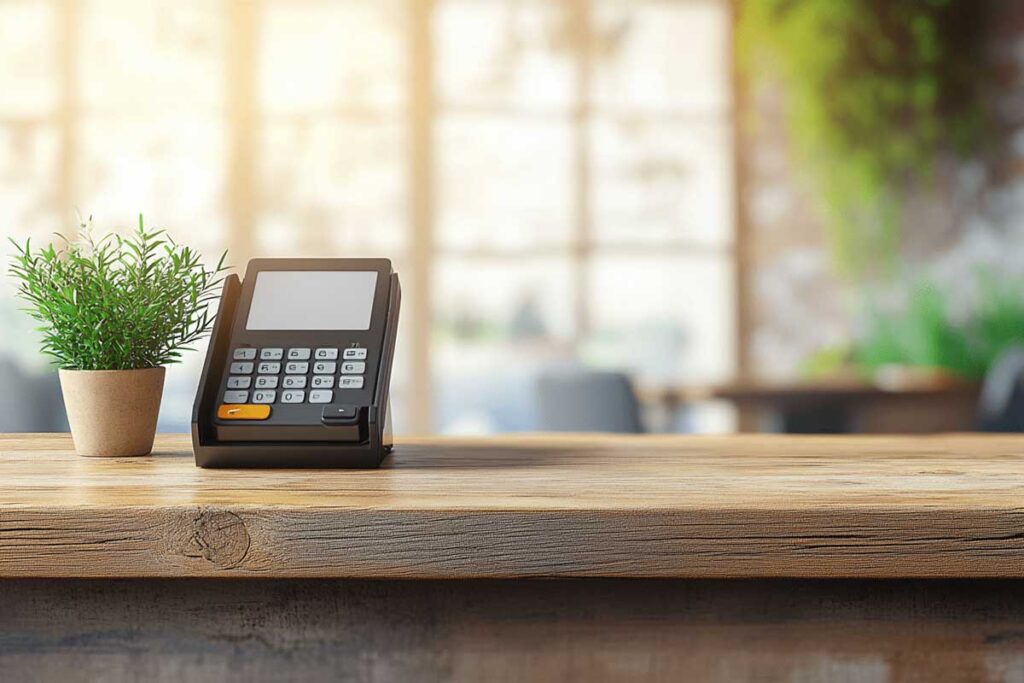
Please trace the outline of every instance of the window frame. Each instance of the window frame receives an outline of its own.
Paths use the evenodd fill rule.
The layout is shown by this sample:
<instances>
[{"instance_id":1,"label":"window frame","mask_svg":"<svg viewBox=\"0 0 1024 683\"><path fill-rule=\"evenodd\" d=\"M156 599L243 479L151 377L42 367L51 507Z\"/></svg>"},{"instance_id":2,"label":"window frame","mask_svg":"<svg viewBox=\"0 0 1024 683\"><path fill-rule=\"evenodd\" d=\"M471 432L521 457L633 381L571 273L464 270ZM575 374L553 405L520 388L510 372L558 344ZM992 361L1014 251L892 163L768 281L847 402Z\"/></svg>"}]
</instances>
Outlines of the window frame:
<instances>
[{"instance_id":1,"label":"window frame","mask_svg":"<svg viewBox=\"0 0 1024 683\"><path fill-rule=\"evenodd\" d=\"M410 271L401 273L410 296L403 312L403 332L412 339L430 340L433 321L431 301L434 265L439 257L450 256L484 259L527 258L558 253L567 258L572 275L573 348L578 348L589 329L588 270L595 255L613 248L654 255L665 253L666 245L628 244L614 247L598 244L593 234L590 124L602 111L589 100L594 76L592 0L564 0L574 34L572 104L567 112L532 116L568 117L571 139L570 169L572 226L570 242L560 250L454 250L441 247L436 239L437 207L436 123L452 108L439 100L434 75L433 23L436 0L402 0L406 14L407 99L405 121L408 137L406 160L408 240L404 257ZM263 4L274 0L221 0L230 26L225 53L228 151L225 168L228 247L235 263L244 264L253 254L259 198L258 178L261 117L258 84L260 14ZM747 340L750 334L748 266L751 257L747 245L738 111L742 111L744 91L732 51L728 50L729 100L720 116L731 142L733 238L721 246L677 241L667 247L674 253L703 253L727 259L735 272L733 365L741 376L748 368ZM77 131L81 116L76 80L80 17L79 1L51 0L55 9L58 62L59 100L55 117L60 135L58 192L60 216L74 215L76 154L79 146ZM432 381L431 343L411 344L408 396L420 397L407 405L408 432L428 433L434 430L430 401ZM720 2L726 4L729 47L734 43L736 0L672 0L676 2ZM652 120L677 121L686 114L649 113Z\"/></svg>"}]
</instances>

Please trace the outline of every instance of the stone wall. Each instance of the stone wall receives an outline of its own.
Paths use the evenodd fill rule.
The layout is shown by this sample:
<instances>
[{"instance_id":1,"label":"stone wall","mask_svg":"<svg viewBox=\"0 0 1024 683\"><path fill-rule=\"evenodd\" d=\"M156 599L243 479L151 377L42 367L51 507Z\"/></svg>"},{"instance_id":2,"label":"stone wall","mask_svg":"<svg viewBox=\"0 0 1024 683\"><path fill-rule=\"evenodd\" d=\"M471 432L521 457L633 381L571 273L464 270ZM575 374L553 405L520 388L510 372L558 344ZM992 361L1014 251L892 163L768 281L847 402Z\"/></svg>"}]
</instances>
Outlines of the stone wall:
<instances>
[{"instance_id":1,"label":"stone wall","mask_svg":"<svg viewBox=\"0 0 1024 683\"><path fill-rule=\"evenodd\" d=\"M748 244L751 267L747 304L751 322L751 337L747 340L751 371L763 377L788 377L798 373L802 360L817 349L842 343L855 331L865 291L837 275L827 244L812 179L803 175L791 153L784 119L786 100L778 87L762 83L752 88L743 147ZM902 238L902 282L925 274L952 289L955 306L968 307L975 270L982 266L1024 277L1024 3L991 1L992 13L985 48L997 87L991 96L992 144L985 157L967 164L938 168L934 190L908 200ZM896 297L903 287L879 285L880 290Z\"/></svg>"}]
</instances>

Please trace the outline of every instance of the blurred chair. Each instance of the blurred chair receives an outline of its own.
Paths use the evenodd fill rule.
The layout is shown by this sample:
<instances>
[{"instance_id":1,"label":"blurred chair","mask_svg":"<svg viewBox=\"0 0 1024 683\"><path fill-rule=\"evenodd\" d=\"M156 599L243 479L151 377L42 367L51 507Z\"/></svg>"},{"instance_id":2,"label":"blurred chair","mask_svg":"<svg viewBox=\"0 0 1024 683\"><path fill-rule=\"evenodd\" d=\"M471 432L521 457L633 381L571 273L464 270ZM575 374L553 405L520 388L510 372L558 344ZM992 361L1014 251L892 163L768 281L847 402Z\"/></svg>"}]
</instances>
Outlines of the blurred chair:
<instances>
[{"instance_id":1,"label":"blurred chair","mask_svg":"<svg viewBox=\"0 0 1024 683\"><path fill-rule=\"evenodd\" d=\"M0 359L0 386L4 387L4 391L0 393L0 433L27 432L60 432L67 431L67 421L58 378L55 373L37 374L24 371L16 362L9 358Z\"/></svg>"},{"instance_id":2,"label":"blurred chair","mask_svg":"<svg viewBox=\"0 0 1024 683\"><path fill-rule=\"evenodd\" d=\"M541 371L537 381L538 395L539 423L544 431L641 433L645 431L640 416L639 405L628 376L622 373L582 370Z\"/></svg>"},{"instance_id":3,"label":"blurred chair","mask_svg":"<svg viewBox=\"0 0 1024 683\"><path fill-rule=\"evenodd\" d=\"M984 380L979 401L978 422L978 430L992 432L1024 432L1024 347L1014 347L1003 352L988 371Z\"/></svg>"}]
</instances>

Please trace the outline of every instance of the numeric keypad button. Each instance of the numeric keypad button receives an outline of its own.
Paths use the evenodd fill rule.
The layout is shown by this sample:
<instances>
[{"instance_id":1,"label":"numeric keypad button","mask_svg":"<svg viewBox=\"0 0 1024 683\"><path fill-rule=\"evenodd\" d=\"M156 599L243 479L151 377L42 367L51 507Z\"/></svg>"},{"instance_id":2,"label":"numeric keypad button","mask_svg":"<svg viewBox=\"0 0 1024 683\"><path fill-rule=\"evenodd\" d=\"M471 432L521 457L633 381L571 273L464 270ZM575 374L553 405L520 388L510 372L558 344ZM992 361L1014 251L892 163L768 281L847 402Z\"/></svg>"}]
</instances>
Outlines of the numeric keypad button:
<instances>
[{"instance_id":1,"label":"numeric keypad button","mask_svg":"<svg viewBox=\"0 0 1024 683\"><path fill-rule=\"evenodd\" d=\"M279 380L278 376L258 376L255 385L257 389L273 389L277 388Z\"/></svg>"},{"instance_id":2,"label":"numeric keypad button","mask_svg":"<svg viewBox=\"0 0 1024 683\"><path fill-rule=\"evenodd\" d=\"M305 389L307 382L307 378L303 375L294 375L292 376L286 375L283 380L283 387L287 389Z\"/></svg>"},{"instance_id":3,"label":"numeric keypad button","mask_svg":"<svg viewBox=\"0 0 1024 683\"><path fill-rule=\"evenodd\" d=\"M364 378L361 376L343 376L339 378L338 385L339 389L361 389L364 385Z\"/></svg>"},{"instance_id":4,"label":"numeric keypad button","mask_svg":"<svg viewBox=\"0 0 1024 683\"><path fill-rule=\"evenodd\" d=\"M342 374L363 374L365 371L366 362L347 361L342 363L341 370Z\"/></svg>"},{"instance_id":5,"label":"numeric keypad button","mask_svg":"<svg viewBox=\"0 0 1024 683\"><path fill-rule=\"evenodd\" d=\"M260 362L257 368L257 373L260 374L271 375L280 373L281 363L279 362Z\"/></svg>"},{"instance_id":6,"label":"numeric keypad button","mask_svg":"<svg viewBox=\"0 0 1024 683\"><path fill-rule=\"evenodd\" d=\"M271 361L279 361L283 359L283 348L263 348L260 353L260 360Z\"/></svg>"},{"instance_id":7,"label":"numeric keypad button","mask_svg":"<svg viewBox=\"0 0 1024 683\"><path fill-rule=\"evenodd\" d=\"M313 368L313 374L335 374L337 367L337 363L332 361L319 361L314 363Z\"/></svg>"},{"instance_id":8,"label":"numeric keypad button","mask_svg":"<svg viewBox=\"0 0 1024 683\"><path fill-rule=\"evenodd\" d=\"M309 362L288 362L285 366L285 374L307 374L309 367Z\"/></svg>"},{"instance_id":9,"label":"numeric keypad button","mask_svg":"<svg viewBox=\"0 0 1024 683\"><path fill-rule=\"evenodd\" d=\"M311 382L312 382L311 386L314 388L332 388L334 383L334 378L331 376L324 375L322 376L313 376Z\"/></svg>"},{"instance_id":10,"label":"numeric keypad button","mask_svg":"<svg viewBox=\"0 0 1024 683\"><path fill-rule=\"evenodd\" d=\"M319 360L337 360L339 352L337 348L316 348L314 355L314 359Z\"/></svg>"},{"instance_id":11,"label":"numeric keypad button","mask_svg":"<svg viewBox=\"0 0 1024 683\"><path fill-rule=\"evenodd\" d=\"M287 357L288 360L309 360L312 351L308 348L293 348L288 350Z\"/></svg>"},{"instance_id":12,"label":"numeric keypad button","mask_svg":"<svg viewBox=\"0 0 1024 683\"><path fill-rule=\"evenodd\" d=\"M281 402L287 404L303 403L305 397L305 392L301 390L286 390L282 392Z\"/></svg>"},{"instance_id":13,"label":"numeric keypad button","mask_svg":"<svg viewBox=\"0 0 1024 683\"><path fill-rule=\"evenodd\" d=\"M256 357L256 348L238 348L233 351L233 360L254 360Z\"/></svg>"},{"instance_id":14,"label":"numeric keypad button","mask_svg":"<svg viewBox=\"0 0 1024 683\"><path fill-rule=\"evenodd\" d=\"M234 375L248 375L253 373L254 367L254 363L250 362L234 362L230 364L229 370L229 374Z\"/></svg>"},{"instance_id":15,"label":"numeric keypad button","mask_svg":"<svg viewBox=\"0 0 1024 683\"><path fill-rule=\"evenodd\" d=\"M310 391L309 398L309 403L330 403L333 399L333 392L330 390L314 390Z\"/></svg>"},{"instance_id":16,"label":"numeric keypad button","mask_svg":"<svg viewBox=\"0 0 1024 683\"><path fill-rule=\"evenodd\" d=\"M367 349L363 348L345 348L343 355L344 360L365 360L367 357Z\"/></svg>"},{"instance_id":17,"label":"numeric keypad button","mask_svg":"<svg viewBox=\"0 0 1024 683\"><path fill-rule=\"evenodd\" d=\"M239 376L237 377L229 377L227 383L227 389L248 389L252 383L252 378L248 376Z\"/></svg>"},{"instance_id":18,"label":"numeric keypad button","mask_svg":"<svg viewBox=\"0 0 1024 683\"><path fill-rule=\"evenodd\" d=\"M276 398L276 392L272 390L258 390L253 392L253 403L262 404L273 404Z\"/></svg>"},{"instance_id":19,"label":"numeric keypad button","mask_svg":"<svg viewBox=\"0 0 1024 683\"><path fill-rule=\"evenodd\" d=\"M226 391L224 394L224 403L233 404L243 404L248 401L249 391Z\"/></svg>"}]
</instances>

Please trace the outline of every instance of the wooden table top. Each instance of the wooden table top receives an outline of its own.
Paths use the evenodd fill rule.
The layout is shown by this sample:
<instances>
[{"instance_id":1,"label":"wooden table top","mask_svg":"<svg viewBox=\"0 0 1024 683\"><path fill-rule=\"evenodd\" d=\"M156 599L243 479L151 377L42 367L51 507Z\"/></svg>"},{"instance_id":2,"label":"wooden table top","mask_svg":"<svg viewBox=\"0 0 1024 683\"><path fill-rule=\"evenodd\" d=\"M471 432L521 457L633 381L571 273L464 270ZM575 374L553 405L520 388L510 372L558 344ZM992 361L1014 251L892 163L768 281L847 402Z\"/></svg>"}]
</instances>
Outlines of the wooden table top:
<instances>
[{"instance_id":1,"label":"wooden table top","mask_svg":"<svg viewBox=\"0 0 1024 683\"><path fill-rule=\"evenodd\" d=\"M361 471L261 470L203 470L195 467L186 436L159 436L153 457L93 459L74 456L67 435L0 435L0 577L362 577L366 578L629 577L1024 577L1024 436L834 437L742 436L715 437L570 435L400 441L382 469Z\"/></svg>"}]
</instances>

